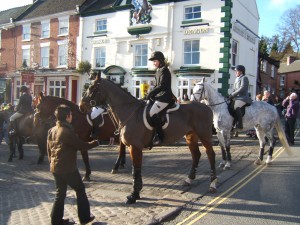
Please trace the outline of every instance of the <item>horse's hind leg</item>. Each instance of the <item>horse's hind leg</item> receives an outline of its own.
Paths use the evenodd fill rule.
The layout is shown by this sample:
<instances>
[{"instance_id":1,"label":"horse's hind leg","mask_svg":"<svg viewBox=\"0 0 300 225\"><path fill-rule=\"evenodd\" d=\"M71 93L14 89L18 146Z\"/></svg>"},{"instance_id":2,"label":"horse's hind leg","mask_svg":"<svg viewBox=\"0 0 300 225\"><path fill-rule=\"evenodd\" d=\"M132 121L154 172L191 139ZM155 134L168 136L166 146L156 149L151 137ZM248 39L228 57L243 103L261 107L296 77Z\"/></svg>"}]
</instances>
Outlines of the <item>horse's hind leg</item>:
<instances>
[{"instance_id":1,"label":"horse's hind leg","mask_svg":"<svg viewBox=\"0 0 300 225\"><path fill-rule=\"evenodd\" d=\"M253 162L257 165L262 165L263 163L264 150L266 141L265 140L265 132L261 129L263 128L257 127L255 127L258 139L259 139L260 147L259 155L258 159Z\"/></svg>"},{"instance_id":2,"label":"horse's hind leg","mask_svg":"<svg viewBox=\"0 0 300 225\"><path fill-rule=\"evenodd\" d=\"M188 146L192 156L192 166L189 173L188 177L185 181L186 184L190 185L192 180L194 180L196 176L196 170L198 166L199 161L201 156L201 151L200 153L198 142L198 138L196 134L194 133L190 133L185 135L186 142Z\"/></svg>"},{"instance_id":3,"label":"horse's hind leg","mask_svg":"<svg viewBox=\"0 0 300 225\"><path fill-rule=\"evenodd\" d=\"M272 162L272 157L274 148L276 143L276 138L275 140L273 129L270 129L272 130L266 133L266 134L269 140L270 147L269 150L266 162L266 164L271 164Z\"/></svg>"},{"instance_id":4,"label":"horse's hind leg","mask_svg":"<svg viewBox=\"0 0 300 225\"><path fill-rule=\"evenodd\" d=\"M23 137L19 137L17 142L19 155L19 159L22 160L24 157L24 151L23 146L24 142L23 139L24 141Z\"/></svg>"}]
</instances>

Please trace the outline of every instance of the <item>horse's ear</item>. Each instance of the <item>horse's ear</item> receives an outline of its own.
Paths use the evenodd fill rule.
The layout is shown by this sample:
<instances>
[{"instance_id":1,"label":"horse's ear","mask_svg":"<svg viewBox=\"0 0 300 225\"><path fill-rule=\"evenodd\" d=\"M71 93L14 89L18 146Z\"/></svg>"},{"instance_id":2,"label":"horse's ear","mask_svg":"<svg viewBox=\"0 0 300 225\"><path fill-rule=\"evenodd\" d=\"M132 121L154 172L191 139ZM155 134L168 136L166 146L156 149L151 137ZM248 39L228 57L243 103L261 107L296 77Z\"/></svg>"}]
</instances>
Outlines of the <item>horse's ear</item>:
<instances>
[{"instance_id":1,"label":"horse's ear","mask_svg":"<svg viewBox=\"0 0 300 225\"><path fill-rule=\"evenodd\" d=\"M96 80L99 80L101 77L101 71L99 70L96 76Z\"/></svg>"},{"instance_id":2,"label":"horse's ear","mask_svg":"<svg viewBox=\"0 0 300 225\"><path fill-rule=\"evenodd\" d=\"M44 98L43 92L40 92L38 96L38 99L41 100Z\"/></svg>"}]
</instances>

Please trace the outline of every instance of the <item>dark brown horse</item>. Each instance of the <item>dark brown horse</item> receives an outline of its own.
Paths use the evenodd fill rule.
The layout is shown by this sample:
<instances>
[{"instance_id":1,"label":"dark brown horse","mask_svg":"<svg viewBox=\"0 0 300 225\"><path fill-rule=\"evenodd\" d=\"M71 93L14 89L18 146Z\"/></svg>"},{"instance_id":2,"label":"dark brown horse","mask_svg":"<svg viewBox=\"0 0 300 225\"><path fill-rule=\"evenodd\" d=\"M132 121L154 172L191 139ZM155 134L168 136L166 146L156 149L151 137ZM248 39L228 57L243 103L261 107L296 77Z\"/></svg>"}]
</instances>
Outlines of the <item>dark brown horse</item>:
<instances>
[{"instance_id":1,"label":"dark brown horse","mask_svg":"<svg viewBox=\"0 0 300 225\"><path fill-rule=\"evenodd\" d=\"M127 204L135 203L140 197L140 192L143 185L141 171L142 168L143 148L151 146L153 135L153 130L146 126L143 118L145 105L145 102L138 100L111 81L102 79L98 76L95 81L91 84L81 100L80 109L84 112L90 111L92 106L104 103L109 105L114 115L120 122L120 137L122 142L129 147L131 157L133 165L132 171L133 177L133 192L127 198ZM206 150L211 169L210 181L211 179L210 191L214 192L216 189L215 153L212 146L212 136L213 114L209 107L203 104L195 102L188 102L190 103L180 105L179 109L168 114L170 122L164 130L165 137L162 145L173 143L185 136L187 144L191 153L193 161L187 181L189 184L195 178L198 165L201 154L198 144L198 137Z\"/></svg>"},{"instance_id":2,"label":"dark brown horse","mask_svg":"<svg viewBox=\"0 0 300 225\"><path fill-rule=\"evenodd\" d=\"M72 124L75 130L75 131L82 140L87 141L91 141L92 125L88 121L86 113L82 113L79 109L78 105L74 104L74 103L63 98L56 97L52 96L45 96L41 93L39 96L39 102L37 106L37 112L35 115L35 124L41 123L51 120L55 126L54 110L55 112L56 107L62 104L68 105L71 108L73 117ZM116 137L116 140L119 140L119 136L115 134L116 128L113 119L107 112L103 116L104 123L99 129L99 134L98 139L102 141L106 141L111 137ZM119 141L119 155L117 160L112 171L113 174L118 171L119 166L124 166L125 162L125 146ZM81 151L86 170L86 173L84 179L89 181L91 170L89 162L88 151Z\"/></svg>"}]
</instances>

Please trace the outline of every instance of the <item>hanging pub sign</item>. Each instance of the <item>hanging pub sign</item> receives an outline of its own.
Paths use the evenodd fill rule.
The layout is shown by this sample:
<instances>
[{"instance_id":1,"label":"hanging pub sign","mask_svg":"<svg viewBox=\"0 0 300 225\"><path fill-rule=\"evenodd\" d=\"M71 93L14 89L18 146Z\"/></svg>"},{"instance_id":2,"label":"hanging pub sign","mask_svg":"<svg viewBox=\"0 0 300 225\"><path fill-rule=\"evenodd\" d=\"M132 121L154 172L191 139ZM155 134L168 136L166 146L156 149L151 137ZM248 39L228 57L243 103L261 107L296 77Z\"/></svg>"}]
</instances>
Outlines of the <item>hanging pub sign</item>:
<instances>
[{"instance_id":1,"label":"hanging pub sign","mask_svg":"<svg viewBox=\"0 0 300 225\"><path fill-rule=\"evenodd\" d=\"M22 83L34 83L34 73L30 72L21 72L21 75Z\"/></svg>"}]
</instances>

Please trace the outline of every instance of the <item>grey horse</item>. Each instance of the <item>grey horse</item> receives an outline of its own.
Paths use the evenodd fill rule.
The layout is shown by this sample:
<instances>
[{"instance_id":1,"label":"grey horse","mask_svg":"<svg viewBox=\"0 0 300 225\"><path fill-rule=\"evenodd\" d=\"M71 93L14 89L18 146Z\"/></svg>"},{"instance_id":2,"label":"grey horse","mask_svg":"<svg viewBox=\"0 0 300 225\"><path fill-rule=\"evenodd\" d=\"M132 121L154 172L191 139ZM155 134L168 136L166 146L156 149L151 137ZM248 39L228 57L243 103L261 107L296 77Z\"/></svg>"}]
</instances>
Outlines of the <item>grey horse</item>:
<instances>
[{"instance_id":1,"label":"grey horse","mask_svg":"<svg viewBox=\"0 0 300 225\"><path fill-rule=\"evenodd\" d=\"M263 164L264 149L266 144L265 136L269 139L270 147L266 163L269 164L272 162L272 156L275 143L274 132L274 128L276 128L280 140L283 146L288 153L291 153L277 110L274 106L262 101L255 101L245 109L245 114L243 117L243 130L239 129L238 131L248 130L254 127L258 136L260 147L259 157L255 160L255 164L259 165ZM204 81L204 78L201 82L197 83L193 89L192 100L199 102L203 101L212 109L214 117L214 126L216 130L222 153L222 161L219 166L227 169L231 167L231 161L230 144L231 132L234 118L230 114L228 108L227 99L220 94L210 83Z\"/></svg>"}]
</instances>

